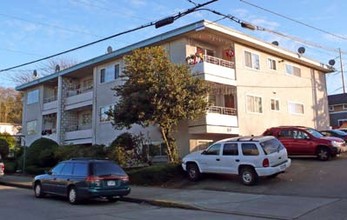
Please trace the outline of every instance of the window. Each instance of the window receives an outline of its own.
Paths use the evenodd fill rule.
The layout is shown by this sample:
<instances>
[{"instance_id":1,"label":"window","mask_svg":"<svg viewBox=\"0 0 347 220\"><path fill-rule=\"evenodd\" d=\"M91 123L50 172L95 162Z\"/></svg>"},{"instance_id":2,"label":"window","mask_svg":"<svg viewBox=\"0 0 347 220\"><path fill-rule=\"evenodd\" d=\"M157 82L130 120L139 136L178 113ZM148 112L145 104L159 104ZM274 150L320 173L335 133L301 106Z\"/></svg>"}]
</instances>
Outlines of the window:
<instances>
[{"instance_id":1,"label":"window","mask_svg":"<svg viewBox=\"0 0 347 220\"><path fill-rule=\"evenodd\" d=\"M259 155L259 152L256 145L252 143L242 143L242 145L241 146L243 155L248 156L254 156Z\"/></svg>"},{"instance_id":2,"label":"window","mask_svg":"<svg viewBox=\"0 0 347 220\"><path fill-rule=\"evenodd\" d=\"M115 67L114 68L112 72L111 69L108 69L104 68L100 70L100 83L103 83L112 81L118 78L119 78L120 74L120 66L121 65L117 64L113 66Z\"/></svg>"},{"instance_id":3,"label":"window","mask_svg":"<svg viewBox=\"0 0 347 220\"><path fill-rule=\"evenodd\" d=\"M289 113L294 114L304 114L304 105L299 103L289 102L288 105L288 109Z\"/></svg>"},{"instance_id":4,"label":"window","mask_svg":"<svg viewBox=\"0 0 347 220\"><path fill-rule=\"evenodd\" d=\"M346 110L347 108L347 104L343 104L343 110Z\"/></svg>"},{"instance_id":5,"label":"window","mask_svg":"<svg viewBox=\"0 0 347 220\"><path fill-rule=\"evenodd\" d=\"M248 67L255 69L260 69L259 62L259 55L251 53L252 52L245 51L245 65Z\"/></svg>"},{"instance_id":6,"label":"window","mask_svg":"<svg viewBox=\"0 0 347 220\"><path fill-rule=\"evenodd\" d=\"M268 68L272 70L276 70L277 69L276 64L276 60L272 59L273 58L268 58L267 64L268 62Z\"/></svg>"},{"instance_id":7,"label":"window","mask_svg":"<svg viewBox=\"0 0 347 220\"><path fill-rule=\"evenodd\" d=\"M33 91L28 92L27 97L27 104L31 104L36 103L39 101L39 90L37 89L35 90L31 90Z\"/></svg>"},{"instance_id":8,"label":"window","mask_svg":"<svg viewBox=\"0 0 347 220\"><path fill-rule=\"evenodd\" d=\"M238 155L238 144L236 143L226 143L225 145L224 143L223 154L223 155L228 156Z\"/></svg>"},{"instance_id":9,"label":"window","mask_svg":"<svg viewBox=\"0 0 347 220\"><path fill-rule=\"evenodd\" d=\"M262 98L260 97L248 95L246 96L247 110L249 112L260 113L264 112L262 110Z\"/></svg>"},{"instance_id":10,"label":"window","mask_svg":"<svg viewBox=\"0 0 347 220\"><path fill-rule=\"evenodd\" d=\"M53 168L52 169L51 171L52 175L59 175L60 174L63 167L64 167L65 163L59 163L58 165Z\"/></svg>"},{"instance_id":11,"label":"window","mask_svg":"<svg viewBox=\"0 0 347 220\"><path fill-rule=\"evenodd\" d=\"M37 134L37 120L33 120L35 121L31 121L27 122L27 133L28 135L32 135Z\"/></svg>"},{"instance_id":12,"label":"window","mask_svg":"<svg viewBox=\"0 0 347 220\"><path fill-rule=\"evenodd\" d=\"M114 79L115 79L119 78L120 74L120 68L119 64L116 64L114 67Z\"/></svg>"},{"instance_id":13,"label":"window","mask_svg":"<svg viewBox=\"0 0 347 220\"><path fill-rule=\"evenodd\" d=\"M88 168L87 163L74 163L74 169L73 174L76 176L87 176L88 174Z\"/></svg>"},{"instance_id":14,"label":"window","mask_svg":"<svg viewBox=\"0 0 347 220\"><path fill-rule=\"evenodd\" d=\"M291 75L298 76L300 77L301 75L301 69L297 67L287 64L286 65L286 73Z\"/></svg>"},{"instance_id":15,"label":"window","mask_svg":"<svg viewBox=\"0 0 347 220\"><path fill-rule=\"evenodd\" d=\"M279 100L275 99L271 99L271 110L278 111L279 111Z\"/></svg>"},{"instance_id":16,"label":"window","mask_svg":"<svg viewBox=\"0 0 347 220\"><path fill-rule=\"evenodd\" d=\"M205 155L219 155L220 153L221 144L217 144L213 145L210 147L205 151Z\"/></svg>"},{"instance_id":17,"label":"window","mask_svg":"<svg viewBox=\"0 0 347 220\"><path fill-rule=\"evenodd\" d=\"M102 107L100 109L100 122L107 122L111 120L111 116L109 115L108 114L109 111L113 110L113 105L108 106Z\"/></svg>"},{"instance_id":18,"label":"window","mask_svg":"<svg viewBox=\"0 0 347 220\"><path fill-rule=\"evenodd\" d=\"M72 175L73 168L73 164L71 163L66 163L62 170L61 171L61 175Z\"/></svg>"}]
</instances>

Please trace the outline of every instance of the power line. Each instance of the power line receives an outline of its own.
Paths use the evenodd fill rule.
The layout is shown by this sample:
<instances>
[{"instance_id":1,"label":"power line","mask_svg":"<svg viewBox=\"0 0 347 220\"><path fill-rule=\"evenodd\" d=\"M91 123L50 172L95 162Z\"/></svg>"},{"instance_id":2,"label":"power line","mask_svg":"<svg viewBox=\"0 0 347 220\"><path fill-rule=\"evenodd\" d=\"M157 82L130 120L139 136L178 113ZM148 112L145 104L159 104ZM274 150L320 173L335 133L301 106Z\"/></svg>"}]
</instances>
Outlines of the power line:
<instances>
[{"instance_id":1,"label":"power line","mask_svg":"<svg viewBox=\"0 0 347 220\"><path fill-rule=\"evenodd\" d=\"M270 13L286 19L294 22L305 26L310 28L321 32L324 33L328 34L337 38L344 39L342 40L347 40L347 37L346 37L332 33L323 29L319 28L313 26L300 21L278 13L270 10L251 3L244 0L239 0L242 2L252 6Z\"/></svg>"},{"instance_id":2,"label":"power line","mask_svg":"<svg viewBox=\"0 0 347 220\"><path fill-rule=\"evenodd\" d=\"M197 9L214 2L219 1L217 0L210 0L210 1L200 4L199 4L194 7L178 13L172 16L153 22L151 22L147 24L125 31L106 37L86 44L55 54L39 59L11 67L3 69L0 70L0 72L4 72L10 70L20 67L39 62L48 59L64 54L77 50L82 48L87 47L106 40L125 34L132 32L151 26L155 25L156 28L158 28L172 23L179 18L180 18L197 10Z\"/></svg>"}]
</instances>

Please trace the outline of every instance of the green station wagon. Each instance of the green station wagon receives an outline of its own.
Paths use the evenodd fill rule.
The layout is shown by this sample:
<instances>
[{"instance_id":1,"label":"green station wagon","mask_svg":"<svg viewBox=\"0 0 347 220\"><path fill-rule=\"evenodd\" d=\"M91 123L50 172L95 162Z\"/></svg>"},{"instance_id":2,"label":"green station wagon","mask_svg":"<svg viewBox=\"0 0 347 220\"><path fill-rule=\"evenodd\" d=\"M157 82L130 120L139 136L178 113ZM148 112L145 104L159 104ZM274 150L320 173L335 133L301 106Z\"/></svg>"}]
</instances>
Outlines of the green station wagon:
<instances>
[{"instance_id":1,"label":"green station wagon","mask_svg":"<svg viewBox=\"0 0 347 220\"><path fill-rule=\"evenodd\" d=\"M100 197L104 197L111 201L116 201L121 197L128 195L130 192L129 181L129 177L121 167L111 160L104 160L85 158L75 158L77 159L72 159L61 162L45 174L36 176L33 181L32 186L33 184L34 193L37 198L43 197L47 194L57 195L67 197L71 204L75 204L83 200Z\"/></svg>"}]
</instances>

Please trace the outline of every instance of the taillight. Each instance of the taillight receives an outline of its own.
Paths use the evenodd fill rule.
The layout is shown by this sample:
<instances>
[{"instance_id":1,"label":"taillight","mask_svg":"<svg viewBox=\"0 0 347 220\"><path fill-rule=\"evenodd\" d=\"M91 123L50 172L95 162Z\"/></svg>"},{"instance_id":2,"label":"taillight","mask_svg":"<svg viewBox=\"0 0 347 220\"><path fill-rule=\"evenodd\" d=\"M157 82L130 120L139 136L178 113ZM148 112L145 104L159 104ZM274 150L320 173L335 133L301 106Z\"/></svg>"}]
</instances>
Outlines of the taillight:
<instances>
[{"instance_id":1,"label":"taillight","mask_svg":"<svg viewBox=\"0 0 347 220\"><path fill-rule=\"evenodd\" d=\"M269 167L269 162L268 158L265 158L262 163L263 167Z\"/></svg>"},{"instance_id":2,"label":"taillight","mask_svg":"<svg viewBox=\"0 0 347 220\"><path fill-rule=\"evenodd\" d=\"M5 166L2 164L0 164L0 170L4 171Z\"/></svg>"},{"instance_id":3,"label":"taillight","mask_svg":"<svg viewBox=\"0 0 347 220\"><path fill-rule=\"evenodd\" d=\"M101 179L99 177L93 176L89 176L86 178L86 182L89 183L90 186L100 186L101 184Z\"/></svg>"}]
</instances>

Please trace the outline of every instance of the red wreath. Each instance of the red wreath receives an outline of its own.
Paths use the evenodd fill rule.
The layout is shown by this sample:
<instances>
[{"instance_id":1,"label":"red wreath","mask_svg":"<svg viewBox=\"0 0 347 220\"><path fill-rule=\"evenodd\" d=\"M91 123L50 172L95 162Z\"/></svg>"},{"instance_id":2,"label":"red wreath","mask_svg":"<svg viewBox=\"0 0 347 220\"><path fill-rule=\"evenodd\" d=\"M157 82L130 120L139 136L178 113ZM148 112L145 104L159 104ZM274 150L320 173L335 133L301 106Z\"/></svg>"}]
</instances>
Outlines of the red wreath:
<instances>
[{"instance_id":1,"label":"red wreath","mask_svg":"<svg viewBox=\"0 0 347 220\"><path fill-rule=\"evenodd\" d=\"M231 58L234 57L234 51L231 49L230 49L226 51L226 56Z\"/></svg>"}]
</instances>

